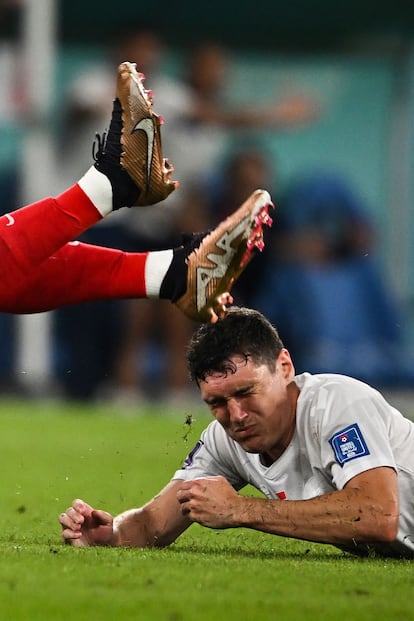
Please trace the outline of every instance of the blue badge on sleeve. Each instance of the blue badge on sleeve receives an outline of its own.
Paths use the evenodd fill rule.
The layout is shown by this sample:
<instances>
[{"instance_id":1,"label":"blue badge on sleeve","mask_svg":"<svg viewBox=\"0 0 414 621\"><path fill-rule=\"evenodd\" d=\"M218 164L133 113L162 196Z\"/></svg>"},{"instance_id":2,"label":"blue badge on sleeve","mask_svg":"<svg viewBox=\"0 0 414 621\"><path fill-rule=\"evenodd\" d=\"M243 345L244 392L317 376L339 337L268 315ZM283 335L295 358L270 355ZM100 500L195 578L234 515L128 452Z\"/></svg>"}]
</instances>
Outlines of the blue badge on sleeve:
<instances>
[{"instance_id":1,"label":"blue badge on sleeve","mask_svg":"<svg viewBox=\"0 0 414 621\"><path fill-rule=\"evenodd\" d=\"M360 430L358 424L355 423L337 433L329 440L335 455L337 461L341 467L347 462L359 457L365 456L370 454L368 447Z\"/></svg>"}]
</instances>

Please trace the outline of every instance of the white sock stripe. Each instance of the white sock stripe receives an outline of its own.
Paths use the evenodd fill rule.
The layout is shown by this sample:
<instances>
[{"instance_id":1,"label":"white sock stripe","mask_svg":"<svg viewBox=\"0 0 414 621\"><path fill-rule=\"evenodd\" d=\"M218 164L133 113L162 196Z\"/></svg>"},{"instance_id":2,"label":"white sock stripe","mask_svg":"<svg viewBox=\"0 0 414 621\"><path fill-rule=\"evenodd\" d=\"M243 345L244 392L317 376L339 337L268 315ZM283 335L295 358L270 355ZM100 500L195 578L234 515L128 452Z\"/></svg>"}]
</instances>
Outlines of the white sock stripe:
<instances>
[{"instance_id":1,"label":"white sock stripe","mask_svg":"<svg viewBox=\"0 0 414 621\"><path fill-rule=\"evenodd\" d=\"M159 297L161 285L167 271L171 264L173 257L173 250L169 248L169 250L150 252L147 258L145 266L145 279L147 295L149 297Z\"/></svg>"},{"instance_id":2,"label":"white sock stripe","mask_svg":"<svg viewBox=\"0 0 414 621\"><path fill-rule=\"evenodd\" d=\"M78 184L101 214L104 217L112 211L112 187L108 178L102 173L92 166L79 181Z\"/></svg>"}]
</instances>

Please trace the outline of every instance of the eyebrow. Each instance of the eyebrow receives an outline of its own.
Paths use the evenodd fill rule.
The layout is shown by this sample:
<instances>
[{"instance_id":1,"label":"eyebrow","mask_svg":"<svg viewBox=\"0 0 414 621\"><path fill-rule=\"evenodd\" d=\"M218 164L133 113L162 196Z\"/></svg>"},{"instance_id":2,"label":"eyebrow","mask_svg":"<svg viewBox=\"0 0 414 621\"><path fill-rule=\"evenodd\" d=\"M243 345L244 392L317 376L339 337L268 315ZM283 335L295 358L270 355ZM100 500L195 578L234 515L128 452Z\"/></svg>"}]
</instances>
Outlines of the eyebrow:
<instances>
[{"instance_id":1,"label":"eyebrow","mask_svg":"<svg viewBox=\"0 0 414 621\"><path fill-rule=\"evenodd\" d=\"M255 387L255 383L252 383L248 385L236 390L232 393L231 393L230 397L238 397L243 396L248 393ZM226 400L226 398L222 396L214 396L208 397L203 401L208 405L211 405L218 402L225 400Z\"/></svg>"}]
</instances>

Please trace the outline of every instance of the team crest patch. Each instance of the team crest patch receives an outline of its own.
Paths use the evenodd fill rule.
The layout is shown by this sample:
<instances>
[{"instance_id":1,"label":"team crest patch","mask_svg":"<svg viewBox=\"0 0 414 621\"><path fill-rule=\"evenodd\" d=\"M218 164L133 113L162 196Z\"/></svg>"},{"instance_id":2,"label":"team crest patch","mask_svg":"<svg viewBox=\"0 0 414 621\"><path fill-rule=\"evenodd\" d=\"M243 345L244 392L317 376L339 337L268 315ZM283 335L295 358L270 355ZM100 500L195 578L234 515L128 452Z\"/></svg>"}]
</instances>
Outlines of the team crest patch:
<instances>
[{"instance_id":1,"label":"team crest patch","mask_svg":"<svg viewBox=\"0 0 414 621\"><path fill-rule=\"evenodd\" d=\"M347 462L359 457L365 456L370 454L368 447L360 430L358 424L355 423L337 433L329 440L334 452L336 460L341 467Z\"/></svg>"}]
</instances>

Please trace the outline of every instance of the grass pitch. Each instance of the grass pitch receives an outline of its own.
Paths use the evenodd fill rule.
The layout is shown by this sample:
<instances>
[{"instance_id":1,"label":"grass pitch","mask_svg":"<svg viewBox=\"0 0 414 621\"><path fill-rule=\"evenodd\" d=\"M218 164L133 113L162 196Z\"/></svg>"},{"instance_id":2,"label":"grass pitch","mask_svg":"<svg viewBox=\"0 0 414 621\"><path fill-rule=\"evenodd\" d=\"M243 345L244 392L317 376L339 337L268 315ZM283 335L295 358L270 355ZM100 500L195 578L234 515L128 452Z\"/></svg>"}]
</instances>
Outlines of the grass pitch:
<instances>
[{"instance_id":1,"label":"grass pitch","mask_svg":"<svg viewBox=\"0 0 414 621\"><path fill-rule=\"evenodd\" d=\"M0 621L93 621L104 620L210 621L325 620L350 618L359 621L378 619L409 621L414 618L414 563L410 561L352 558L332 547L286 539L242 529L214 531L194 525L170 548L162 550L138 550L98 548L74 549L61 543L57 516L76 496L113 513L142 504L160 489L178 467L210 418L203 409L193 412L193 425L186 424L187 412L168 414L153 410L123 418L107 408L9 401L0 404L1 469L0 504Z\"/></svg>"}]
</instances>

